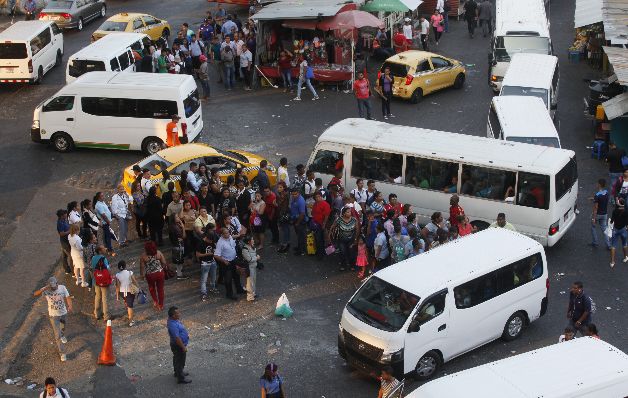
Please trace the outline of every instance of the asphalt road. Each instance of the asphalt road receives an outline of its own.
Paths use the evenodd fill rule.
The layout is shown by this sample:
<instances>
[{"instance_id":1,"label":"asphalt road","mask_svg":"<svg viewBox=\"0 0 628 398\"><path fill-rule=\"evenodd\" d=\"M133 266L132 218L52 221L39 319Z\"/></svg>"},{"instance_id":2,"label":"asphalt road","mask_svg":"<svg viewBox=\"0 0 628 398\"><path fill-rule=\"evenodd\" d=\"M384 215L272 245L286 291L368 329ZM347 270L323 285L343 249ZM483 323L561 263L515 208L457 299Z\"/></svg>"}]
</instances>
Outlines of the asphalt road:
<instances>
[{"instance_id":1,"label":"asphalt road","mask_svg":"<svg viewBox=\"0 0 628 398\"><path fill-rule=\"evenodd\" d=\"M61 155L49 148L31 143L28 133L34 107L61 87L64 81L64 69L55 67L40 86L0 86L0 179L2 183L0 191L0 289L4 292L18 290L1 300L0 324L3 335L9 334L20 319L21 307L30 305L29 294L46 275L57 254L53 211L73 199L75 190L65 182L83 171L94 169L116 170L141 158L141 154L92 150L83 150ZM628 266L620 263L611 271L606 250L587 247L590 237L588 216L595 180L606 175L604 164L589 157L592 135L590 122L583 117L582 100L588 89L581 78L594 72L585 64L568 63L567 50L573 39L573 0L553 0L551 7L551 33L561 72L559 110L561 144L576 152L578 159L580 192L578 206L582 213L574 226L558 245L548 250L547 255L551 277L550 304L547 315L529 327L521 339L508 344L498 341L487 345L446 364L444 371L450 373L554 343L564 327L568 288L572 281L581 279L598 306L594 317L602 338L628 352L628 321L625 314ZM225 148L238 148L260 153L275 161L282 156L289 157L291 166L305 162L319 135L326 127L341 119L358 115L353 95L327 90L319 93L322 101L310 102L308 92L301 103L291 101L292 96L270 88L254 92L238 91L228 94L218 84L212 84L212 99L203 108L205 127L202 141ZM435 52L461 60L468 65L467 82L463 90L447 90L427 97L418 106L394 100L391 112L397 116L394 123L484 136L488 106L492 93L486 83L486 59L488 40L478 35L472 40L466 36L466 26L461 22L451 21L451 33L445 35ZM306 397L325 396L365 397L373 395L374 383L348 370L330 350L310 348L305 355L299 350L283 360L291 375L298 374L304 383L290 386L291 393ZM323 298L306 300L303 304L315 318L295 326L294 337L311 336L328 349L335 344L338 315L354 287L347 283L346 288ZM123 10L147 12L168 20L174 28L185 21L195 26L207 7L204 1L180 0L175 11L169 3L154 0L138 0L131 2L109 1L109 15ZM238 366L225 365L214 372L216 382L213 386L216 396L227 396L229 391L245 391L241 385L250 381L231 379ZM65 58L90 42L89 36L101 21L96 21L87 26L83 32L68 32L65 36ZM38 245L36 258L31 251L17 250L22 243L35 245L46 241L46 246ZM160 382L141 390L149 395L160 394ZM23 264L18 285L14 278L15 264ZM374 100L375 117L380 118L379 102ZM34 222L24 227L25 218L39 220L41 226ZM302 286L306 285L308 274L295 281ZM200 394L202 390L191 389L190 395Z\"/></svg>"}]
</instances>

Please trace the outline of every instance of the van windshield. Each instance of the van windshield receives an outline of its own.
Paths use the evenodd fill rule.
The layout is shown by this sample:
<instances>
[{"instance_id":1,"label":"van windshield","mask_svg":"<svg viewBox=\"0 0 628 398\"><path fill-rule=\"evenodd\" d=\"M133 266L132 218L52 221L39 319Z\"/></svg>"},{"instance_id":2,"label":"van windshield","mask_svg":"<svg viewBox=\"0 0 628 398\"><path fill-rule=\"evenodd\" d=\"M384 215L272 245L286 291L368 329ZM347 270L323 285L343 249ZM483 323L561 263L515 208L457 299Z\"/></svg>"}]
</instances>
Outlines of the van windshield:
<instances>
[{"instance_id":1,"label":"van windshield","mask_svg":"<svg viewBox=\"0 0 628 398\"><path fill-rule=\"evenodd\" d=\"M500 95L505 96L531 96L538 97L542 99L546 107L548 106L548 93L547 89L526 87L514 86L503 86Z\"/></svg>"},{"instance_id":2,"label":"van windshield","mask_svg":"<svg viewBox=\"0 0 628 398\"><path fill-rule=\"evenodd\" d=\"M0 43L0 59L23 59L27 58L27 49L25 43Z\"/></svg>"},{"instance_id":3,"label":"van windshield","mask_svg":"<svg viewBox=\"0 0 628 398\"><path fill-rule=\"evenodd\" d=\"M531 36L499 36L496 38L495 49L495 60L499 62L509 62L512 56L516 53L521 53L550 54L550 50L549 39L545 37Z\"/></svg>"},{"instance_id":4,"label":"van windshield","mask_svg":"<svg viewBox=\"0 0 628 398\"><path fill-rule=\"evenodd\" d=\"M68 68L68 72L70 76L74 77L78 77L86 73L94 71L106 71L105 65L103 61L83 60L73 60Z\"/></svg>"},{"instance_id":5,"label":"van windshield","mask_svg":"<svg viewBox=\"0 0 628 398\"><path fill-rule=\"evenodd\" d=\"M187 98L183 101L185 112L185 114L186 118L191 116L199 109L200 105L200 103L198 95L198 91L196 88L194 91L189 94Z\"/></svg>"},{"instance_id":6,"label":"van windshield","mask_svg":"<svg viewBox=\"0 0 628 398\"><path fill-rule=\"evenodd\" d=\"M404 325L407 319L420 300L419 297L401 289L373 275L361 288L347 305L347 310L358 319L376 328L391 332L396 332Z\"/></svg>"},{"instance_id":7,"label":"van windshield","mask_svg":"<svg viewBox=\"0 0 628 398\"><path fill-rule=\"evenodd\" d=\"M558 138L552 137L509 137L505 140L509 141L539 145L549 147L560 148L560 146Z\"/></svg>"},{"instance_id":8,"label":"van windshield","mask_svg":"<svg viewBox=\"0 0 628 398\"><path fill-rule=\"evenodd\" d=\"M144 159L138 164L140 168L144 169L145 168L149 170L152 175L159 175L162 171L166 169L173 164L167 161L163 158L157 154L154 154Z\"/></svg>"}]
</instances>

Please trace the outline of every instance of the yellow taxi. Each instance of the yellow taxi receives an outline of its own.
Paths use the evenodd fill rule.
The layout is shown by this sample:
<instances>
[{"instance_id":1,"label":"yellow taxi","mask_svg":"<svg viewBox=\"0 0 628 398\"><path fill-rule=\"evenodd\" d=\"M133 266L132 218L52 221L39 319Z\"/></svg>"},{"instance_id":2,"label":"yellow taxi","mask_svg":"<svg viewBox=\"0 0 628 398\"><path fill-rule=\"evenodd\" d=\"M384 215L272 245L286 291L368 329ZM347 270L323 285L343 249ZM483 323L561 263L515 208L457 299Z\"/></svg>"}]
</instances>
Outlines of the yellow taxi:
<instances>
[{"instance_id":1,"label":"yellow taxi","mask_svg":"<svg viewBox=\"0 0 628 398\"><path fill-rule=\"evenodd\" d=\"M171 30L170 26L168 22L147 14L135 13L119 13L106 20L92 35L92 41L95 41L112 32L128 32L143 33L149 36L151 40L156 41L161 37L168 38L170 34Z\"/></svg>"},{"instance_id":2,"label":"yellow taxi","mask_svg":"<svg viewBox=\"0 0 628 398\"><path fill-rule=\"evenodd\" d=\"M387 59L382 65L378 74L377 86L379 86L379 79L384 73L385 68L389 67L394 80L393 89L393 96L405 99L409 99L411 103L418 103L424 96L445 88L452 86L457 89L462 88L465 81L466 71L463 64L459 61L429 52L412 50L399 53Z\"/></svg>"},{"instance_id":3,"label":"yellow taxi","mask_svg":"<svg viewBox=\"0 0 628 398\"><path fill-rule=\"evenodd\" d=\"M259 155L237 150L224 150L201 143L191 143L161 150L145 158L136 164L141 168L150 170L152 180L156 186L163 177L161 172L166 169L176 185L176 189L180 191L179 183L181 171L188 170L190 163L194 162L198 165L205 164L209 173L211 169L217 168L222 182L225 183L228 177L234 175L237 168L243 168L243 174L251 181L257 174L260 162L265 159ZM135 178L132 165L124 170L122 183L129 194ZM271 185L276 184L276 168L269 163L267 168L267 172Z\"/></svg>"}]
</instances>

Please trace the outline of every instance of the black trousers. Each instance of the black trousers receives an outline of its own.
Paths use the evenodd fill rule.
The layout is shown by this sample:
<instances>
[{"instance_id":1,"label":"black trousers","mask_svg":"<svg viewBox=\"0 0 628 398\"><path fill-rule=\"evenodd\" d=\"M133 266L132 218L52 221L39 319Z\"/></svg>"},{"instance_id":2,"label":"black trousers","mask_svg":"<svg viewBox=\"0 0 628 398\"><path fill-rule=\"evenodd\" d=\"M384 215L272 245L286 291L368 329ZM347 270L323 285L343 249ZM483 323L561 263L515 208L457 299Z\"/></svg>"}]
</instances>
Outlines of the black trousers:
<instances>
[{"instance_id":1,"label":"black trousers","mask_svg":"<svg viewBox=\"0 0 628 398\"><path fill-rule=\"evenodd\" d=\"M475 19L468 19L467 21L468 27L468 31L471 36L473 37L477 22Z\"/></svg>"},{"instance_id":2,"label":"black trousers","mask_svg":"<svg viewBox=\"0 0 628 398\"><path fill-rule=\"evenodd\" d=\"M186 359L186 352L180 347L176 344L170 344L171 349L173 354L173 363L174 373L178 380L182 380L185 379L183 372L185 367Z\"/></svg>"},{"instance_id":3,"label":"black trousers","mask_svg":"<svg viewBox=\"0 0 628 398\"><path fill-rule=\"evenodd\" d=\"M150 239L155 242L159 244L163 244L162 229L163 231L163 222L155 221L156 220L152 221L149 221L149 225Z\"/></svg>"},{"instance_id":4,"label":"black trousers","mask_svg":"<svg viewBox=\"0 0 628 398\"><path fill-rule=\"evenodd\" d=\"M277 221L277 216L276 216L272 219L267 219L267 222L272 235L272 242L274 243L278 243L279 241L279 231Z\"/></svg>"},{"instance_id":5,"label":"black trousers","mask_svg":"<svg viewBox=\"0 0 628 398\"><path fill-rule=\"evenodd\" d=\"M390 103L392 99L392 92L383 92L383 94L385 98L381 98L382 106L382 112L384 117L385 117L391 114L390 107Z\"/></svg>"},{"instance_id":6,"label":"black trousers","mask_svg":"<svg viewBox=\"0 0 628 398\"><path fill-rule=\"evenodd\" d=\"M226 291L226 297L234 297L233 287L235 284L236 292L239 293L245 292L241 284L240 277L236 269L234 260L227 265L223 265L221 266L223 273L223 280L225 285Z\"/></svg>"},{"instance_id":7,"label":"black trousers","mask_svg":"<svg viewBox=\"0 0 628 398\"><path fill-rule=\"evenodd\" d=\"M135 213L135 221L136 231L139 238L143 238L147 237L147 223L145 217L146 216L140 216L139 217L137 213Z\"/></svg>"}]
</instances>

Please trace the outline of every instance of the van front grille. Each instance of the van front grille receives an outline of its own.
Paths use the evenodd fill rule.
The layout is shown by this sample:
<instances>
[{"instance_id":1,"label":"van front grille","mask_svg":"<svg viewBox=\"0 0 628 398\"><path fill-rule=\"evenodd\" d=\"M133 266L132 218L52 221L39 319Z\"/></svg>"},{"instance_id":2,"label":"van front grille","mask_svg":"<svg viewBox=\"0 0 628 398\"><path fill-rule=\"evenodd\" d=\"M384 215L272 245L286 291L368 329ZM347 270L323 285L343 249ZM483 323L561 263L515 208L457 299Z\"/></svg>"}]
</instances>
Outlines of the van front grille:
<instances>
[{"instance_id":1,"label":"van front grille","mask_svg":"<svg viewBox=\"0 0 628 398\"><path fill-rule=\"evenodd\" d=\"M383 352L383 349L373 346L357 338L346 331L343 331L343 333L345 344L345 348L355 353L370 359L378 361L380 359Z\"/></svg>"}]
</instances>

